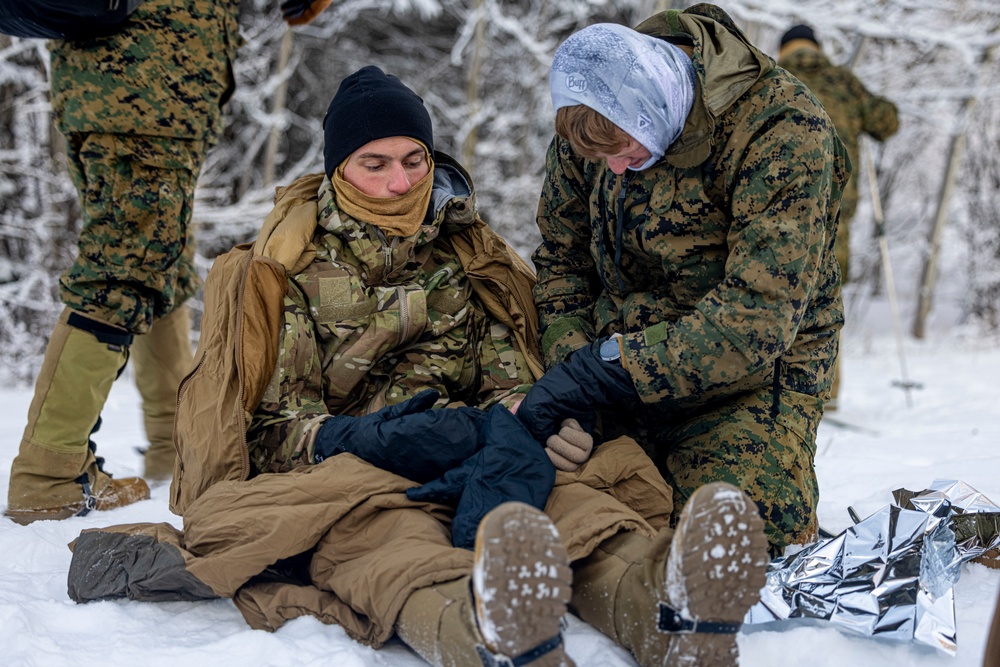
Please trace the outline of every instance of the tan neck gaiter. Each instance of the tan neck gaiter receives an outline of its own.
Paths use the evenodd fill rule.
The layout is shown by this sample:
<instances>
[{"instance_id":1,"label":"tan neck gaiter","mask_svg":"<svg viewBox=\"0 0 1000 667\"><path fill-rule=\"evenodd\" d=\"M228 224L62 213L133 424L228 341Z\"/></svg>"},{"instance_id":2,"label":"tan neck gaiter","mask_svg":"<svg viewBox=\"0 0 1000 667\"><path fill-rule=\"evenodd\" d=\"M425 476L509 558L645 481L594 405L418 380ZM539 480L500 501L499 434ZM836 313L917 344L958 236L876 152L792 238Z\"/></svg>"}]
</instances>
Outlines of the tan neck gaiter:
<instances>
[{"instance_id":1,"label":"tan neck gaiter","mask_svg":"<svg viewBox=\"0 0 1000 667\"><path fill-rule=\"evenodd\" d=\"M377 198L366 195L345 180L343 174L346 161L339 166L331 177L336 196L337 206L348 215L357 220L369 223L383 230L387 237L399 236L404 237L411 236L419 230L426 215L430 202L433 184L434 166L433 159L428 156L430 167L429 173L402 196L387 198Z\"/></svg>"}]
</instances>

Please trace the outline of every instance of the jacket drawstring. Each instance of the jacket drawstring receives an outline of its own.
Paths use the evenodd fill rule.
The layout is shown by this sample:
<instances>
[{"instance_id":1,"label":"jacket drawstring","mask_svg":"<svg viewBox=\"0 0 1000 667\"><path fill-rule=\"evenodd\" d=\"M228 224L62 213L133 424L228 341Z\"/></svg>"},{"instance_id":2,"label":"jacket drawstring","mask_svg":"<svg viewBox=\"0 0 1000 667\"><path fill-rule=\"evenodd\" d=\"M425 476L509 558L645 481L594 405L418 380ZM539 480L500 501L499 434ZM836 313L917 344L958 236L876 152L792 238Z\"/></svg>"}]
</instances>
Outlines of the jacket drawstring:
<instances>
[{"instance_id":1,"label":"jacket drawstring","mask_svg":"<svg viewBox=\"0 0 1000 667\"><path fill-rule=\"evenodd\" d=\"M625 199L630 175L627 171L622 177L621 188L617 198L617 202L615 224L615 238L614 261L615 277L617 281L619 293L624 293L626 289L626 284L621 275L621 262L623 242L623 233L626 225L625 216Z\"/></svg>"}]
</instances>

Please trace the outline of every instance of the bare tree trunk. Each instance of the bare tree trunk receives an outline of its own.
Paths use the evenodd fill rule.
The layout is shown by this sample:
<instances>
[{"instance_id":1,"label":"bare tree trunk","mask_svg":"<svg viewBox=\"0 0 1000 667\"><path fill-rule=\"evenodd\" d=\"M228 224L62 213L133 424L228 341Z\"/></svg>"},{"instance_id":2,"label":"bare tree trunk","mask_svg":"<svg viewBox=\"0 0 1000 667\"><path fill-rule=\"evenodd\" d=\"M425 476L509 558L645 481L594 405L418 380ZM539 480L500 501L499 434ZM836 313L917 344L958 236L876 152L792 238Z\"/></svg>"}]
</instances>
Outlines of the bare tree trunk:
<instances>
[{"instance_id":1,"label":"bare tree trunk","mask_svg":"<svg viewBox=\"0 0 1000 667\"><path fill-rule=\"evenodd\" d=\"M475 11L479 14L476 25L472 59L467 77L466 95L468 100L473 118L477 117L480 107L480 97L478 84L482 63L482 55L485 45L485 18L483 14L483 0L476 0ZM471 174L475 171L475 157L478 138L478 119L470 129L463 143L462 154L462 160L465 167Z\"/></svg>"},{"instance_id":2,"label":"bare tree trunk","mask_svg":"<svg viewBox=\"0 0 1000 667\"><path fill-rule=\"evenodd\" d=\"M267 146L265 151L263 169L263 182L265 186L274 182L276 169L275 164L283 130L276 123L271 128ZM278 73L284 73L291 57L294 32L289 29L284 32L280 48L277 69ZM287 98L288 78L284 77L279 84L274 95L271 113L272 117L276 118L285 111Z\"/></svg>"},{"instance_id":3,"label":"bare tree trunk","mask_svg":"<svg viewBox=\"0 0 1000 667\"><path fill-rule=\"evenodd\" d=\"M938 271L938 259L941 241L948 214L955 183L965 146L967 125L963 119L960 130L953 135L950 143L948 164L938 199L934 223L929 239L929 248L922 272L918 297L918 304L913 324L912 334L919 340L925 337L926 321L932 307L933 293ZM959 118L968 119L976 101L974 97L968 97L964 102Z\"/></svg>"}]
</instances>

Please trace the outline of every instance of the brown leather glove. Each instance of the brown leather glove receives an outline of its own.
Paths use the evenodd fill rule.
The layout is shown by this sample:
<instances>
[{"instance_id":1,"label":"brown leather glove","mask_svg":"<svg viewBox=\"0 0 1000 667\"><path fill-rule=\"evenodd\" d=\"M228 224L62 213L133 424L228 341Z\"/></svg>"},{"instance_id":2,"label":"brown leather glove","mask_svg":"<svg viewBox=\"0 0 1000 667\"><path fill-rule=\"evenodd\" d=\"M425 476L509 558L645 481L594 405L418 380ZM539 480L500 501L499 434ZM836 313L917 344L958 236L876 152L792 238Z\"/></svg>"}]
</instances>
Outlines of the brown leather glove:
<instances>
[{"instance_id":1,"label":"brown leather glove","mask_svg":"<svg viewBox=\"0 0 1000 667\"><path fill-rule=\"evenodd\" d=\"M309 23L331 4L333 0L285 0L280 6L284 19L288 25L293 26L304 25Z\"/></svg>"},{"instance_id":2,"label":"brown leather glove","mask_svg":"<svg viewBox=\"0 0 1000 667\"><path fill-rule=\"evenodd\" d=\"M593 437L583 429L577 420L571 418L563 421L559 431L548 438L546 442L546 452L556 469L567 472L575 472L589 457L593 448Z\"/></svg>"}]
</instances>

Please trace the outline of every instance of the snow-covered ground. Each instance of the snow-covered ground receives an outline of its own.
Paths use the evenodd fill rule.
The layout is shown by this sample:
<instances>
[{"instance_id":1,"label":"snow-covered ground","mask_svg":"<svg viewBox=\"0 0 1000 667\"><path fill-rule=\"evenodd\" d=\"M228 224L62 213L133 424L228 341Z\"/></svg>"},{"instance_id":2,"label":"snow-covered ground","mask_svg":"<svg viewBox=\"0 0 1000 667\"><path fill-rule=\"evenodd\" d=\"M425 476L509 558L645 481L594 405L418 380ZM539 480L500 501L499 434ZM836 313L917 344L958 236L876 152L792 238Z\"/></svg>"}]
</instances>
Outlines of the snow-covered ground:
<instances>
[{"instance_id":1,"label":"snow-covered ground","mask_svg":"<svg viewBox=\"0 0 1000 667\"><path fill-rule=\"evenodd\" d=\"M181 522L167 510L168 485L154 487L151 500L114 511L61 522L40 522L24 528L0 518L0 663L12 667L106 667L110 665L221 665L295 667L330 664L338 667L417 666L426 664L398 642L376 651L351 641L342 630L308 618L294 620L274 634L249 629L230 600L190 603L141 603L115 600L76 606L66 595L66 576L71 554L66 545L84 528L131 522ZM844 344L842 396L836 418L861 428L854 430L823 423L819 429L817 465L821 488L820 523L836 534L851 524L847 509L851 505L864 517L891 502L893 489L924 490L937 478L962 480L1000 503L1000 344L978 342L954 329L935 333L925 341L905 341L907 376L924 387L912 391L913 408L908 408L904 391L891 383L901 378L900 360L891 326L848 329ZM1000 586L1000 571L972 563L964 565L955 592L958 640L958 654L952 658L919 644L848 635L826 625L745 629L739 639L744 667L940 666L971 667L982 665L986 633ZM105 411L99 450L118 477L140 473L141 463L133 448L143 442L137 393L127 377L117 383ZM580 667L630 667L635 664L627 653L584 623L572 619L567 634L568 651ZM0 503L5 502L11 460L15 456L30 398L30 389L1 389L4 417L0 422Z\"/></svg>"}]
</instances>

